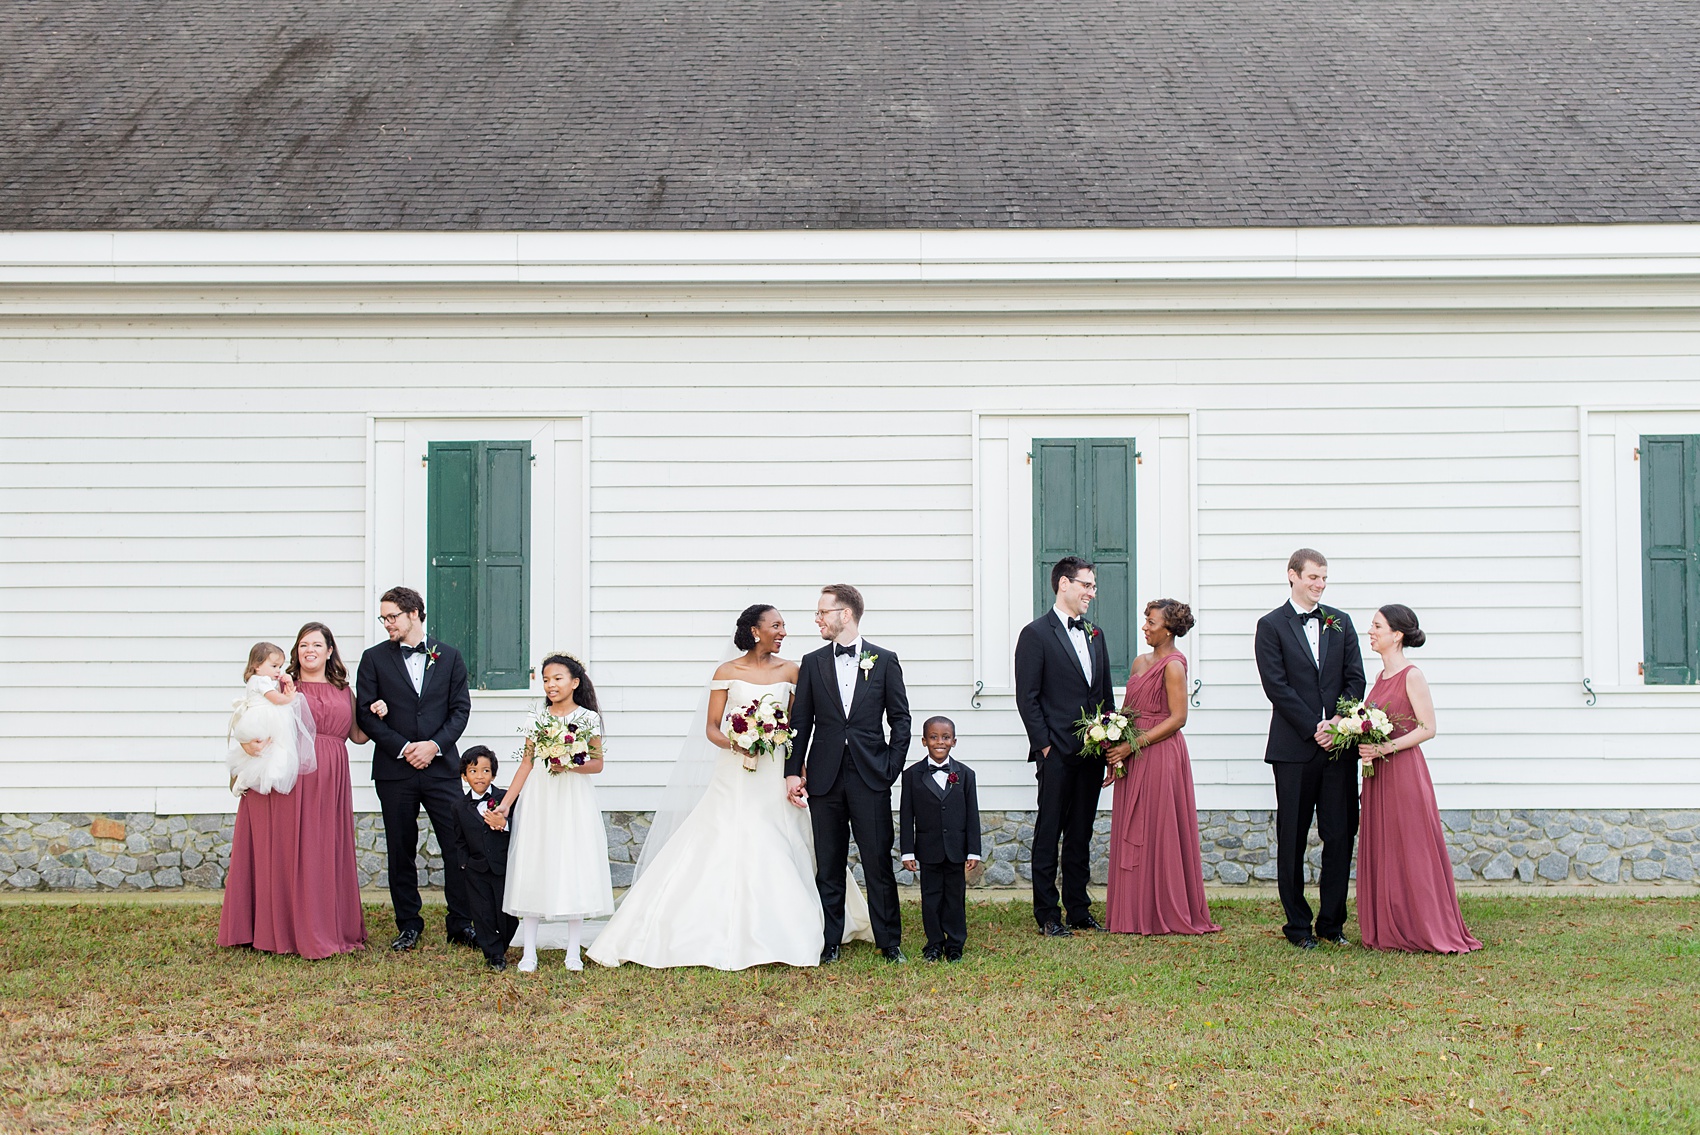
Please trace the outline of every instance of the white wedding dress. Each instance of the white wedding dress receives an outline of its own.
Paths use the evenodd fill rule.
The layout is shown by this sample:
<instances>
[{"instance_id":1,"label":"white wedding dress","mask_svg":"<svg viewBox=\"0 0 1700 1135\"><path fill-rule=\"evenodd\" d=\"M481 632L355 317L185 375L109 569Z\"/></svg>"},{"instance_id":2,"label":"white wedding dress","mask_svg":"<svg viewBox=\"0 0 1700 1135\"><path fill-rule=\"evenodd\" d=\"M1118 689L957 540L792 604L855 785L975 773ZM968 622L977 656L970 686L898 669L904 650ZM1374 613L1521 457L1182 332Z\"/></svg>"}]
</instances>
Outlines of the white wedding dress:
<instances>
[{"instance_id":1,"label":"white wedding dress","mask_svg":"<svg viewBox=\"0 0 1700 1135\"><path fill-rule=\"evenodd\" d=\"M604 967L633 962L653 969L697 965L732 971L769 963L815 967L821 954L824 919L814 876L813 840L809 814L786 799L782 760L764 756L755 772L744 769L740 753L722 752L704 796L632 886L586 955ZM728 690L728 711L770 693L787 702L794 688L790 683L756 684L736 679L711 683L711 688ZM866 900L852 877L847 886L845 939L872 940Z\"/></svg>"}]
</instances>

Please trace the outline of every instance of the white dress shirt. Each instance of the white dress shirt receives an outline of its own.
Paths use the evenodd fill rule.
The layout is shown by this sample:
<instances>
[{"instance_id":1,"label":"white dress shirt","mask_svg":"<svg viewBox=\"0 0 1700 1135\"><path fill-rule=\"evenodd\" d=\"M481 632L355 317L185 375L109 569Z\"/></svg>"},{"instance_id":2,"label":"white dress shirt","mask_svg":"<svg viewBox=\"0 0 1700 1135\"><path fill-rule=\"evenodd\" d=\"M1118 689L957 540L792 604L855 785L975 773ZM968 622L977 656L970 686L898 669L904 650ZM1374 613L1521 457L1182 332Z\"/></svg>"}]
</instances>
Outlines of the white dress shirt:
<instances>
[{"instance_id":1,"label":"white dress shirt","mask_svg":"<svg viewBox=\"0 0 1700 1135\"><path fill-rule=\"evenodd\" d=\"M1320 668L1320 645L1321 621L1314 619L1306 619L1301 623L1304 635L1312 655L1313 663ZM1294 601L1290 600L1292 608L1302 616L1309 613Z\"/></svg>"},{"instance_id":2,"label":"white dress shirt","mask_svg":"<svg viewBox=\"0 0 1700 1135\"><path fill-rule=\"evenodd\" d=\"M1083 628L1069 628L1068 623L1071 616L1058 605L1053 607L1075 648L1088 684L1092 684L1093 676L1091 654L1089 641Z\"/></svg>"},{"instance_id":3,"label":"white dress shirt","mask_svg":"<svg viewBox=\"0 0 1700 1135\"><path fill-rule=\"evenodd\" d=\"M854 695L856 681L861 677L860 664L860 656L863 651L862 641L859 637L850 644L853 654L845 655L837 653L840 644L833 643L831 648L835 651L833 659L842 704L846 717L848 717Z\"/></svg>"},{"instance_id":4,"label":"white dress shirt","mask_svg":"<svg viewBox=\"0 0 1700 1135\"><path fill-rule=\"evenodd\" d=\"M404 663L417 696L422 692L423 678L428 660L426 654L416 653L406 653L404 657Z\"/></svg>"}]
</instances>

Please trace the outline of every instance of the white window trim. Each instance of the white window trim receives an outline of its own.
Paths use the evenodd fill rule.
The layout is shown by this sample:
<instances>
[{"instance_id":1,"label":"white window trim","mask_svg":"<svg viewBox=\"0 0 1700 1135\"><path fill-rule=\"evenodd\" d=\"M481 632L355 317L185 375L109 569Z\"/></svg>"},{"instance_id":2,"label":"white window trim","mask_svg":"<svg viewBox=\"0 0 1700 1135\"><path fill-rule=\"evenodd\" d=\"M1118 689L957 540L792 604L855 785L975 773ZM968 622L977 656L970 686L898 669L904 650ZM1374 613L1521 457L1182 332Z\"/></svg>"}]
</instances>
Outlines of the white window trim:
<instances>
[{"instance_id":1,"label":"white window trim","mask_svg":"<svg viewBox=\"0 0 1700 1135\"><path fill-rule=\"evenodd\" d=\"M1048 437L1134 438L1141 457L1135 480L1136 543L1134 584L1139 596L1166 595L1188 602L1199 616L1197 423L1195 410L1155 409L1119 414L1038 409L974 411L972 423L973 507L973 672L977 698L1014 697L1013 650L1021 628L1031 621L1032 487L1029 457L1034 439ZM1202 682L1200 660L1190 657L1192 682Z\"/></svg>"},{"instance_id":2,"label":"white window trim","mask_svg":"<svg viewBox=\"0 0 1700 1135\"><path fill-rule=\"evenodd\" d=\"M1636 449L1643 434L1700 434L1700 406L1630 407L1579 407L1579 444L1582 610L1583 700L1624 704L1628 698L1682 698L1700 700L1700 685L1646 685L1637 670L1644 652L1640 478Z\"/></svg>"},{"instance_id":3,"label":"white window trim","mask_svg":"<svg viewBox=\"0 0 1700 1135\"><path fill-rule=\"evenodd\" d=\"M376 635L378 595L398 583L426 592L426 471L423 456L430 441L529 439L532 448L530 602L530 664L547 649L569 650L589 664L589 504L591 423L588 414L533 417L509 414L419 413L368 415L367 536L366 566L369 633ZM475 705L535 700L543 695L540 679L534 671L526 689L472 692Z\"/></svg>"}]
</instances>

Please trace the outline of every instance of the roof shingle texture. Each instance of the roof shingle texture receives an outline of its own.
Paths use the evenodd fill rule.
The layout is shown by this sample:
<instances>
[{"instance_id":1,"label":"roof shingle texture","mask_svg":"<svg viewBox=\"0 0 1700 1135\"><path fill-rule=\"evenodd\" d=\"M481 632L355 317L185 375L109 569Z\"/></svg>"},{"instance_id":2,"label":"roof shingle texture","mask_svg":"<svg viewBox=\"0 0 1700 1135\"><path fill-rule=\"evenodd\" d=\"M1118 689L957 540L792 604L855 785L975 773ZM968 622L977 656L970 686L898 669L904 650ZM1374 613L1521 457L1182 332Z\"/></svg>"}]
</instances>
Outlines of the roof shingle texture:
<instances>
[{"instance_id":1,"label":"roof shingle texture","mask_svg":"<svg viewBox=\"0 0 1700 1135\"><path fill-rule=\"evenodd\" d=\"M718 0L683 4L644 0L37 0L0 6L0 229L702 229L1236 226L1700 221L1700 5L1690 0Z\"/></svg>"}]
</instances>

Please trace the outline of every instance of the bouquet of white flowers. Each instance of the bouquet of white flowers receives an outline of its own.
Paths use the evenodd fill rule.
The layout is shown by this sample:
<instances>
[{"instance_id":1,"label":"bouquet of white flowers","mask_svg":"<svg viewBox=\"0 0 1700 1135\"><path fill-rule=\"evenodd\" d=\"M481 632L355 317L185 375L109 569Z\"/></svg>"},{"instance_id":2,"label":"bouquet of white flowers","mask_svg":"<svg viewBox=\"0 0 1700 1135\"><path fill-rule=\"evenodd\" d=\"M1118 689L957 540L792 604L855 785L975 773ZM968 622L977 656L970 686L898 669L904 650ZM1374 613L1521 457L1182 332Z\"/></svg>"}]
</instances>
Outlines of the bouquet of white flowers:
<instances>
[{"instance_id":1,"label":"bouquet of white flowers","mask_svg":"<svg viewBox=\"0 0 1700 1135\"><path fill-rule=\"evenodd\" d=\"M1106 749L1125 741L1137 747L1143 732L1136 727L1128 715L1116 710L1105 710L1101 707L1084 714L1075 724L1075 735L1081 740L1083 754L1090 757L1100 756ZM1126 775L1125 762L1114 766L1114 775L1119 778Z\"/></svg>"},{"instance_id":2,"label":"bouquet of white flowers","mask_svg":"<svg viewBox=\"0 0 1700 1135\"><path fill-rule=\"evenodd\" d=\"M792 733L786 709L773 695L767 694L730 714L726 731L733 743L743 754L743 767L749 771L757 770L760 756L781 753L788 748Z\"/></svg>"},{"instance_id":3,"label":"bouquet of white flowers","mask_svg":"<svg viewBox=\"0 0 1700 1135\"><path fill-rule=\"evenodd\" d=\"M524 728L526 747L534 761L541 764L553 775L585 764L591 757L591 741L598 736L596 729L587 721L552 715L545 710L539 710L529 725Z\"/></svg>"},{"instance_id":4,"label":"bouquet of white flowers","mask_svg":"<svg viewBox=\"0 0 1700 1135\"><path fill-rule=\"evenodd\" d=\"M1342 719L1324 726L1330 738L1331 760L1347 749L1363 744L1379 744L1390 740L1395 726L1394 720L1380 707L1368 702L1341 697L1337 705L1337 712ZM1365 777L1374 776L1374 764L1364 763Z\"/></svg>"}]
</instances>

